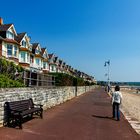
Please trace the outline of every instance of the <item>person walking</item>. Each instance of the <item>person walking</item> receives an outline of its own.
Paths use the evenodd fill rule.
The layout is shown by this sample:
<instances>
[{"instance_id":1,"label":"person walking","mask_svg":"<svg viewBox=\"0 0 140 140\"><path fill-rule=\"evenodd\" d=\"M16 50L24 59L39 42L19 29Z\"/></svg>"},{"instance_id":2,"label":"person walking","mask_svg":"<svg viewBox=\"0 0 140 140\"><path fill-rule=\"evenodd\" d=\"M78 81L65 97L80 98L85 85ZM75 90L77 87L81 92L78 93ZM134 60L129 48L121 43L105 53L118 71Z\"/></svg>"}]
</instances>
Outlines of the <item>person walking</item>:
<instances>
[{"instance_id":1,"label":"person walking","mask_svg":"<svg viewBox=\"0 0 140 140\"><path fill-rule=\"evenodd\" d=\"M117 85L116 87L115 85L115 90L116 91L112 92L111 96L112 94L112 105L113 109L112 112L113 116L112 117L117 119L118 122L120 119L120 112L119 108L122 101L122 95L120 91L120 87Z\"/></svg>"}]
</instances>

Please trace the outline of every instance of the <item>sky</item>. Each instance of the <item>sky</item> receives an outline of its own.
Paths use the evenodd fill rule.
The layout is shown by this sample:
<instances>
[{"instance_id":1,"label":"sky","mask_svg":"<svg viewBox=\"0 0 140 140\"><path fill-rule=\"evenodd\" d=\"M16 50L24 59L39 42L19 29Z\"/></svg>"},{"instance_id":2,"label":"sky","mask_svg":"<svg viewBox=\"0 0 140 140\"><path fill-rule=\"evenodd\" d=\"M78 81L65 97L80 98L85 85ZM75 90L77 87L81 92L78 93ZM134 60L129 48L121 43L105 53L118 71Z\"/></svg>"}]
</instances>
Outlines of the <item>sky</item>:
<instances>
[{"instance_id":1,"label":"sky","mask_svg":"<svg viewBox=\"0 0 140 140\"><path fill-rule=\"evenodd\" d=\"M33 0L27 0L21 1L17 0L7 1L0 0L0 4L3 5L0 9L0 15L3 19L5 24L9 23L13 23L17 32L18 33L22 32L26 32L31 38L31 42L37 42L41 44L41 47L46 47L49 53L53 53L60 58L64 60L67 64L72 66L72 67L88 74L95 77L96 81L97 80L107 81L107 77L105 75L107 72L107 67L104 67L104 62L110 60L110 80L113 81L140 82L140 7L140 0Z\"/></svg>"}]
</instances>

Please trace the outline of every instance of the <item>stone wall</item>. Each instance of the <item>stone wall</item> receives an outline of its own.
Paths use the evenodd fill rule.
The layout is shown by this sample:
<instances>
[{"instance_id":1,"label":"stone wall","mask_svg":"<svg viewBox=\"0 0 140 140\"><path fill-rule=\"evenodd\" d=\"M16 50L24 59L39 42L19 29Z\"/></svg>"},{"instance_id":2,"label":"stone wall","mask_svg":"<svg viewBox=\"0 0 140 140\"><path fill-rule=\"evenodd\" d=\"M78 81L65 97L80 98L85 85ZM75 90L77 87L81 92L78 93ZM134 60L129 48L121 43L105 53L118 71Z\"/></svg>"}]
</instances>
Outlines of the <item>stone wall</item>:
<instances>
[{"instance_id":1,"label":"stone wall","mask_svg":"<svg viewBox=\"0 0 140 140\"><path fill-rule=\"evenodd\" d=\"M4 89L0 89L0 125L2 126L4 118L4 104L5 102L21 100L32 98L35 104L42 104L45 111L48 107L49 108L67 101L86 92L94 89L96 87L94 86L87 87L83 86L84 87L80 86L82 87L76 87L78 88L72 87L59 87L50 89L44 88L14 88Z\"/></svg>"}]
</instances>

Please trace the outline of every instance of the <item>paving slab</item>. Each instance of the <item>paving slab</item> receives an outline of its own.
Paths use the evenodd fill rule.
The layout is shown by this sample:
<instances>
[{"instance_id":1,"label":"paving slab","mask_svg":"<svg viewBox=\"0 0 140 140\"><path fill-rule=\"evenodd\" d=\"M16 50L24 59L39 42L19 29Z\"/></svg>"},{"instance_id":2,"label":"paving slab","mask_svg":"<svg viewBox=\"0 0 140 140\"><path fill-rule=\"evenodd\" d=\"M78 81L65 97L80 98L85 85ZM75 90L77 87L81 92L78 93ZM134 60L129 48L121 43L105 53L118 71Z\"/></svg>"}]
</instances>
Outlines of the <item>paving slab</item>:
<instances>
[{"instance_id":1,"label":"paving slab","mask_svg":"<svg viewBox=\"0 0 140 140\"><path fill-rule=\"evenodd\" d=\"M88 92L65 103L54 107L44 112L44 117L43 119L37 118L35 118L23 124L23 129L21 130L17 128L12 128L4 127L0 128L0 140L140 140L140 137L134 130L122 114L121 115L121 120L117 121L111 118L112 114L112 108L110 100L110 98L101 87L90 92Z\"/></svg>"}]
</instances>

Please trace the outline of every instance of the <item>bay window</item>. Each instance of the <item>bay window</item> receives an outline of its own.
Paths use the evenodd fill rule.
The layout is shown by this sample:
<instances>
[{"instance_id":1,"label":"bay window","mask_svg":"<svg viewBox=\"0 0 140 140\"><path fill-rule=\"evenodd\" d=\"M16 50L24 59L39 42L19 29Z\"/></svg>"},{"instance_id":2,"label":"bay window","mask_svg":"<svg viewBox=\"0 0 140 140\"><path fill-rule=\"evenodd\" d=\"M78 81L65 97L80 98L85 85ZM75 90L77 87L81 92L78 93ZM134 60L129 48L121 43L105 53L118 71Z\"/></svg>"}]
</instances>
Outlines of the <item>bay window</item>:
<instances>
[{"instance_id":1,"label":"bay window","mask_svg":"<svg viewBox=\"0 0 140 140\"><path fill-rule=\"evenodd\" d=\"M12 50L13 46L11 44L7 44L7 54L8 56L12 56Z\"/></svg>"},{"instance_id":2,"label":"bay window","mask_svg":"<svg viewBox=\"0 0 140 140\"><path fill-rule=\"evenodd\" d=\"M15 45L11 44L7 44L7 56L11 56L18 57L18 47Z\"/></svg>"},{"instance_id":3,"label":"bay window","mask_svg":"<svg viewBox=\"0 0 140 140\"><path fill-rule=\"evenodd\" d=\"M36 58L36 64L39 65L40 65L40 59Z\"/></svg>"},{"instance_id":4,"label":"bay window","mask_svg":"<svg viewBox=\"0 0 140 140\"><path fill-rule=\"evenodd\" d=\"M25 52L20 52L21 61L24 62L26 61L26 58L25 60L26 56Z\"/></svg>"},{"instance_id":5,"label":"bay window","mask_svg":"<svg viewBox=\"0 0 140 140\"><path fill-rule=\"evenodd\" d=\"M18 51L17 53L18 49L17 51L17 46L14 46L14 56L17 57Z\"/></svg>"}]
</instances>

